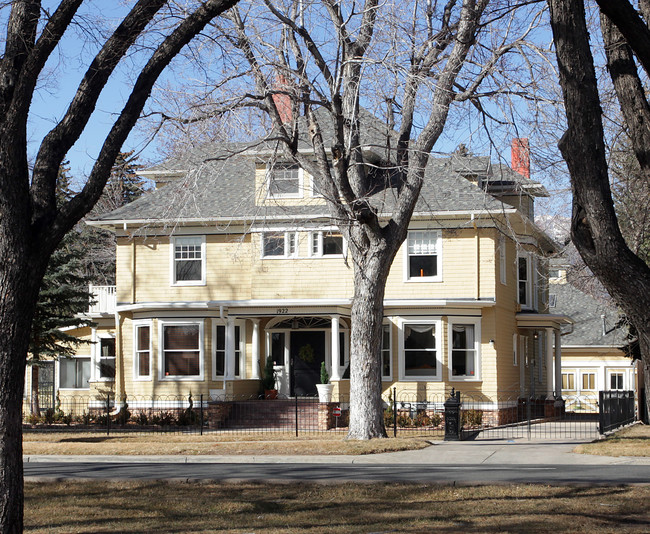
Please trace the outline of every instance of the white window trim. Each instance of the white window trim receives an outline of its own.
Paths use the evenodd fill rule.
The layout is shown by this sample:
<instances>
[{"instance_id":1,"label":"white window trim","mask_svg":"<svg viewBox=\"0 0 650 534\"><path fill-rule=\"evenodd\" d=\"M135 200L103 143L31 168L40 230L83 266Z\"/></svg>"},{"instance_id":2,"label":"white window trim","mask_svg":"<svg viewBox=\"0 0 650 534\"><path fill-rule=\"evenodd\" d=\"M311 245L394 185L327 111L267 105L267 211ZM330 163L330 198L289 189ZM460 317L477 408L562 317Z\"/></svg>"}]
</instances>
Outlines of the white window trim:
<instances>
[{"instance_id":1,"label":"white window trim","mask_svg":"<svg viewBox=\"0 0 650 534\"><path fill-rule=\"evenodd\" d=\"M570 376L569 375L573 376L574 386L573 388L567 387L566 389L562 384L562 389L568 391L577 391L577 374L575 370L562 370L561 373L562 377L564 375ZM567 386L569 381L570 380L567 380Z\"/></svg>"},{"instance_id":2,"label":"white window trim","mask_svg":"<svg viewBox=\"0 0 650 534\"><path fill-rule=\"evenodd\" d=\"M202 286L206 285L206 235L179 235L170 237L170 276L171 286L175 287L184 286ZM175 249L177 239L190 238L201 238L201 280L178 281L176 280L175 257Z\"/></svg>"},{"instance_id":3,"label":"white window trim","mask_svg":"<svg viewBox=\"0 0 650 534\"><path fill-rule=\"evenodd\" d=\"M114 339L117 337L113 334L109 334L103 333L101 334L97 334L96 341L92 349L91 368L91 375L90 382L114 382L115 378L100 377L101 349L101 339ZM115 349L116 354L114 358L115 362L115 368L117 373L117 343Z\"/></svg>"},{"instance_id":4,"label":"white window trim","mask_svg":"<svg viewBox=\"0 0 650 534\"><path fill-rule=\"evenodd\" d=\"M264 260L274 260L294 258L298 258L299 242L299 237L298 232L277 230L279 231L268 230L260 233L260 258ZM284 255L272 255L266 256L264 253L265 235L268 234L277 234L284 233ZM291 236L293 236L294 242L293 251L290 250L291 240Z\"/></svg>"},{"instance_id":5,"label":"white window trim","mask_svg":"<svg viewBox=\"0 0 650 534\"><path fill-rule=\"evenodd\" d=\"M153 320L135 320L133 323L133 380L136 381L148 382L152 380L153 374ZM137 331L139 327L149 327L149 376L144 376L140 374L138 348L138 340Z\"/></svg>"},{"instance_id":6,"label":"white window trim","mask_svg":"<svg viewBox=\"0 0 650 534\"><path fill-rule=\"evenodd\" d=\"M347 250L347 241L338 230L318 230L309 232L309 238L308 242L309 248L308 253L309 257L316 258L343 258L347 256L346 252ZM342 254L333 254L323 255L323 235L329 233L341 235L342 241ZM314 248L316 248L317 252L314 252ZM317 247L313 247L315 243Z\"/></svg>"},{"instance_id":7,"label":"white window trim","mask_svg":"<svg viewBox=\"0 0 650 534\"><path fill-rule=\"evenodd\" d=\"M383 329L388 326L389 342L388 352L389 358L389 374L384 376L383 371L383 349L382 352L382 381L392 381L393 379L393 330L391 322L384 322L382 325L382 342L383 340Z\"/></svg>"},{"instance_id":8,"label":"white window trim","mask_svg":"<svg viewBox=\"0 0 650 534\"><path fill-rule=\"evenodd\" d=\"M517 258L516 272L517 274L517 301L523 310L532 310L533 308L532 302L533 298L533 293L532 288L533 284L532 275L532 264L531 253L518 253ZM526 285L526 297L527 303L525 304L520 301L519 286L520 281L519 274L519 262L520 258L524 258L526 261L526 270L527 274Z\"/></svg>"},{"instance_id":9,"label":"white window trim","mask_svg":"<svg viewBox=\"0 0 650 534\"><path fill-rule=\"evenodd\" d=\"M581 369L579 373L579 382L577 385L577 390L581 393L585 391L592 394L599 391L599 384L598 373L596 369ZM583 377L590 374L594 374L594 388L592 389L583 387Z\"/></svg>"},{"instance_id":10,"label":"white window trim","mask_svg":"<svg viewBox=\"0 0 650 534\"><path fill-rule=\"evenodd\" d=\"M188 381L203 381L205 375L204 368L205 364L204 353L205 349L204 344L204 319L196 319L188 320L178 319L176 320L159 320L158 325L158 348L158 380L167 382ZM165 350L164 343L164 328L167 326L187 326L190 325L199 325L199 375L186 376L182 375L173 375L165 376L164 371L164 354Z\"/></svg>"},{"instance_id":11,"label":"white window trim","mask_svg":"<svg viewBox=\"0 0 650 534\"><path fill-rule=\"evenodd\" d=\"M92 354L88 355L75 355L57 360L57 366L55 380L56 385L56 389L60 391L88 391L90 388L90 383L94 380L92 379L93 359ZM87 359L89 362L90 370L89 385L88 387L70 388L60 386L61 377L61 373L60 366L61 362L65 360L78 360L80 359Z\"/></svg>"},{"instance_id":12,"label":"white window trim","mask_svg":"<svg viewBox=\"0 0 650 534\"><path fill-rule=\"evenodd\" d=\"M400 318L398 322L398 352L399 380L409 382L419 382L442 381L442 347L441 338L443 334L441 318L433 318L430 316L419 317ZM405 373L405 356L404 343L405 339L404 334L405 327L411 324L418 324L435 325L436 341L435 347L436 355L436 374L427 376L407 377Z\"/></svg>"},{"instance_id":13,"label":"white window trim","mask_svg":"<svg viewBox=\"0 0 650 534\"><path fill-rule=\"evenodd\" d=\"M226 370L228 359L228 327L227 322L221 322L213 321L212 330L212 352L211 356L212 370L212 380L217 381L221 381L225 379L225 375L216 375L216 356L217 326L222 326L225 330L225 352ZM232 369L232 377L238 380L242 380L246 379L246 320L237 318L234 322L234 326L240 328L240 341L239 346L240 358L239 363L240 371L240 375L235 375Z\"/></svg>"},{"instance_id":14,"label":"white window trim","mask_svg":"<svg viewBox=\"0 0 650 534\"><path fill-rule=\"evenodd\" d=\"M624 391L630 388L627 388L627 384L628 380L626 371L618 369L606 369L606 382L607 390L614 391ZM612 375L619 375L619 374L623 376L623 381L622 388L618 389L611 389L611 381Z\"/></svg>"},{"instance_id":15,"label":"white window trim","mask_svg":"<svg viewBox=\"0 0 650 534\"><path fill-rule=\"evenodd\" d=\"M482 381L481 374L481 317L474 318L470 317L447 317L448 324L447 335L447 359L448 365L449 381L460 382L478 382ZM455 324L474 325L474 348L476 356L475 365L475 375L453 375L451 366L452 358L452 329Z\"/></svg>"},{"instance_id":16,"label":"white window trim","mask_svg":"<svg viewBox=\"0 0 650 534\"><path fill-rule=\"evenodd\" d=\"M402 245L403 249L403 278L404 282L413 283L421 283L442 282L443 248L442 233L440 230L418 229L409 230L409 231L405 240ZM408 240L408 234L413 232L429 232L437 234L436 252L437 262L437 275L428 277L418 277L410 278L409 273L409 263Z\"/></svg>"},{"instance_id":17,"label":"white window trim","mask_svg":"<svg viewBox=\"0 0 650 534\"><path fill-rule=\"evenodd\" d=\"M298 168L299 173L298 176L298 193L271 194L271 187L272 174L274 166L273 164L268 164L266 171L266 195L267 199L296 199L303 198L304 178L304 170L299 165L295 164ZM295 165L293 162L277 162L283 164Z\"/></svg>"},{"instance_id":18,"label":"white window trim","mask_svg":"<svg viewBox=\"0 0 650 534\"><path fill-rule=\"evenodd\" d=\"M503 285L507 285L507 264L506 257L507 259L506 238L503 236L499 236L499 255L500 277L500 283Z\"/></svg>"}]
</instances>

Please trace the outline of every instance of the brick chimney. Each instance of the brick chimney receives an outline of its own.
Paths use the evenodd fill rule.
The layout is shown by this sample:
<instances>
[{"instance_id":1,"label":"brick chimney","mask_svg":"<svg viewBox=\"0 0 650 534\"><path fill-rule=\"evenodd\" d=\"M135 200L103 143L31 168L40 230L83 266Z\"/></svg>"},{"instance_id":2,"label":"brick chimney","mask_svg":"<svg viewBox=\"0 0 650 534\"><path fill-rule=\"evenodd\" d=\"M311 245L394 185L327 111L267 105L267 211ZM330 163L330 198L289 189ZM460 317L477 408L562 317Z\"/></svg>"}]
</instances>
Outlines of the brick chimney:
<instances>
[{"instance_id":1,"label":"brick chimney","mask_svg":"<svg viewBox=\"0 0 650 534\"><path fill-rule=\"evenodd\" d=\"M511 146L511 166L513 170L528 179L530 179L530 155L529 142L528 138L513 138Z\"/></svg>"},{"instance_id":2,"label":"brick chimney","mask_svg":"<svg viewBox=\"0 0 650 534\"><path fill-rule=\"evenodd\" d=\"M273 100L278 110L282 123L289 123L292 119L292 104L290 96L286 93L290 90L290 86L286 79L283 75L278 75L273 89L280 91L284 91L284 93L277 93L272 96Z\"/></svg>"}]
</instances>

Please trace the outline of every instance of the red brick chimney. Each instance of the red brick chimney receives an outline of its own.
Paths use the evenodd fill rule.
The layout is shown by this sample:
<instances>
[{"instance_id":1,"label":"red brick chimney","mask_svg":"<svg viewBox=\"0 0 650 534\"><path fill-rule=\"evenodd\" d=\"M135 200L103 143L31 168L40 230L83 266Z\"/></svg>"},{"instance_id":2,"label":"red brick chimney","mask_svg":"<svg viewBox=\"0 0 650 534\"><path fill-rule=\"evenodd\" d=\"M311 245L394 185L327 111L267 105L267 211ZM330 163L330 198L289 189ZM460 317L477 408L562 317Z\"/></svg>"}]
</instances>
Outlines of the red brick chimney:
<instances>
[{"instance_id":1,"label":"red brick chimney","mask_svg":"<svg viewBox=\"0 0 650 534\"><path fill-rule=\"evenodd\" d=\"M530 179L530 155L529 142L528 138L513 138L511 146L511 166L513 170L528 179Z\"/></svg>"},{"instance_id":2,"label":"red brick chimney","mask_svg":"<svg viewBox=\"0 0 650 534\"><path fill-rule=\"evenodd\" d=\"M273 88L278 91L283 91L283 93L277 93L272 96L273 100L278 110L282 123L290 123L292 119L292 104L291 99L288 93L290 86L286 79L283 75L278 75Z\"/></svg>"}]
</instances>

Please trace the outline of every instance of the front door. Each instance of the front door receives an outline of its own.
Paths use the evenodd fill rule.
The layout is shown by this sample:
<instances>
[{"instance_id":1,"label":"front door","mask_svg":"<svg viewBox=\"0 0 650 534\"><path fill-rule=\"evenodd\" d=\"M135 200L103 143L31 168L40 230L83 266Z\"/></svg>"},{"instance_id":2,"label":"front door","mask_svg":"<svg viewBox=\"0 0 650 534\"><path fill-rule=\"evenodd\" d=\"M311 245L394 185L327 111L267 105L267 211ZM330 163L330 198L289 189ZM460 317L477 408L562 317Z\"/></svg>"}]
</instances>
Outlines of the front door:
<instances>
[{"instance_id":1,"label":"front door","mask_svg":"<svg viewBox=\"0 0 650 534\"><path fill-rule=\"evenodd\" d=\"M295 396L311 396L317 394L316 384L320 383L320 373L321 363L325 361L325 331L291 331L290 354L292 367L291 378L291 394Z\"/></svg>"}]
</instances>

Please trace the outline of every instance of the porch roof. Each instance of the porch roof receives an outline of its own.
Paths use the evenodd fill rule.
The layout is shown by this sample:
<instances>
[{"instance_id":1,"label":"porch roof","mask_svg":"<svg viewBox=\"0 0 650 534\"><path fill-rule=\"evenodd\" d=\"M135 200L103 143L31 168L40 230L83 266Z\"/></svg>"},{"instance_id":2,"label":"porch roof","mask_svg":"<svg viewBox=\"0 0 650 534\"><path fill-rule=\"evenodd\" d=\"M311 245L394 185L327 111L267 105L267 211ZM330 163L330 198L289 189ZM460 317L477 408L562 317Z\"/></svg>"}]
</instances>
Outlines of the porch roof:
<instances>
[{"instance_id":1,"label":"porch roof","mask_svg":"<svg viewBox=\"0 0 650 534\"><path fill-rule=\"evenodd\" d=\"M516 314L516 322L518 328L527 329L544 329L551 328L559 330L565 325L572 325L574 322L570 316L562 314L543 314L531 312L521 312Z\"/></svg>"}]
</instances>

